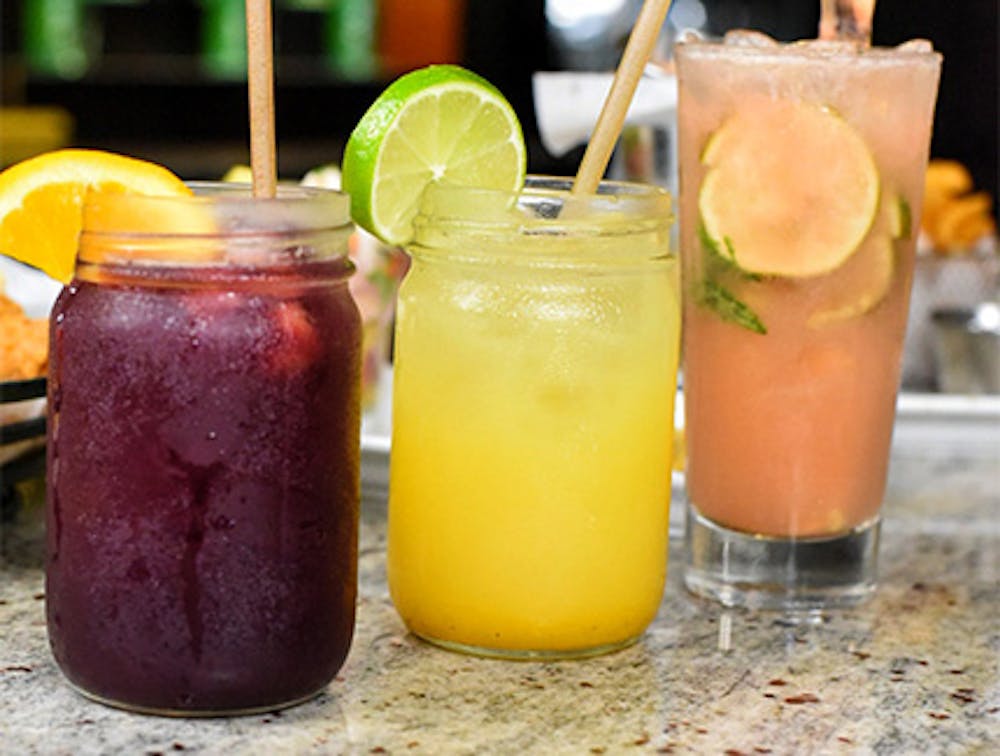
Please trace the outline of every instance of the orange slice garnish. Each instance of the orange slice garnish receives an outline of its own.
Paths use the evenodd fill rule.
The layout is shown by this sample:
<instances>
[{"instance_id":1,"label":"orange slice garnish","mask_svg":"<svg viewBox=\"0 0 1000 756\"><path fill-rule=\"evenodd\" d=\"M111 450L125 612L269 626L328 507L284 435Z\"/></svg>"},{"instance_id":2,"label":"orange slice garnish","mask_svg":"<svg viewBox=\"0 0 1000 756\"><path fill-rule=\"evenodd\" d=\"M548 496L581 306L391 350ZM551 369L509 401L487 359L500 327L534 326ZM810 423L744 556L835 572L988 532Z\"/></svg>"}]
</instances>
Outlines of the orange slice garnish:
<instances>
[{"instance_id":1,"label":"orange slice garnish","mask_svg":"<svg viewBox=\"0 0 1000 756\"><path fill-rule=\"evenodd\" d=\"M96 150L66 149L43 154L16 164L0 173L0 252L39 269L64 284L73 278L78 240L81 228L83 202L88 192L131 193L154 196L190 196L191 191L181 179L162 166L138 159Z\"/></svg>"}]
</instances>

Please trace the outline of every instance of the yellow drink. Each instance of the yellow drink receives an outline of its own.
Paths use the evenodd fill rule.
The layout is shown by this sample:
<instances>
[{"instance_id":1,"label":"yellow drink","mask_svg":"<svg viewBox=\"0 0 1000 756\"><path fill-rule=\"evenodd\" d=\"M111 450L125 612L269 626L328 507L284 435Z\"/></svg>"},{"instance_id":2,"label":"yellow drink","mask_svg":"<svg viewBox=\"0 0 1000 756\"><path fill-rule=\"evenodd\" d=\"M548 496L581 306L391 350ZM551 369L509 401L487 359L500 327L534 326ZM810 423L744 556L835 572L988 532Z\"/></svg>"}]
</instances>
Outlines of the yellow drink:
<instances>
[{"instance_id":1,"label":"yellow drink","mask_svg":"<svg viewBox=\"0 0 1000 756\"><path fill-rule=\"evenodd\" d=\"M390 590L398 611L414 633L441 644L496 656L581 655L616 648L637 638L654 617L661 598L666 572L673 406L678 348L679 308L675 260L668 252L669 199L650 187L611 185L606 189L635 194L586 203L566 220L529 218L517 210L503 211L503 195L484 198L481 207L467 190L441 190L420 222L413 264L400 293L396 343L393 430L390 482L388 566ZM467 217L457 223L456 207Z\"/></svg>"}]
</instances>

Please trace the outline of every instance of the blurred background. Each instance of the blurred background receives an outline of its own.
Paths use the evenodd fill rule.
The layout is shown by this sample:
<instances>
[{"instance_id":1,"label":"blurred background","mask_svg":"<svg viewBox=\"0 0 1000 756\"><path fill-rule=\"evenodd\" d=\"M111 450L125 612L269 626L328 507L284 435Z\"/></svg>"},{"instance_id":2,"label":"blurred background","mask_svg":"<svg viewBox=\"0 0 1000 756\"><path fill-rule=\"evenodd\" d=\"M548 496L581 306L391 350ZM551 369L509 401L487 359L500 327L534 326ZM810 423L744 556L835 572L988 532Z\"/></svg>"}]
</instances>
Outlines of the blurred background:
<instances>
[{"instance_id":1,"label":"blurred background","mask_svg":"<svg viewBox=\"0 0 1000 756\"><path fill-rule=\"evenodd\" d=\"M399 74L430 63L461 63L494 82L509 97L524 127L532 173L575 174L588 135L642 0L273 0L279 178L296 181L319 166L338 166L349 132L385 85ZM92 147L120 152L163 164L185 179L219 179L234 166L249 163L244 0L0 0L0 167L60 146ZM903 373L904 389L978 391L981 387L944 381L935 371L968 361L935 355L936 343L953 332L1000 354L1000 314L982 335L964 336L974 322L971 308L1000 300L1000 265L995 230L998 165L998 0L963 0L957 3L878 0L874 22L874 44L891 46L913 38L927 38L945 55L931 153L946 164L930 166L918 252ZM654 104L645 122L633 115L608 168L613 177L651 181L676 189L675 83L669 72L673 41L686 28L717 37L734 28L755 28L783 41L815 37L819 20L819 0L674 0L654 57L663 67L652 69L635 100ZM399 281L406 258L360 233L352 253L361 274L352 279L367 322L377 324L381 338L368 340L381 365L386 353L394 294L378 281ZM20 269L0 268L0 296L6 289L33 318L45 318L47 300L32 304ZM960 327L935 325L935 314L960 308ZM1000 372L989 363L985 370L992 391L1000 393ZM946 190L932 191L933 169Z\"/></svg>"},{"instance_id":2,"label":"blurred background","mask_svg":"<svg viewBox=\"0 0 1000 756\"><path fill-rule=\"evenodd\" d=\"M243 0L2 0L0 164L7 165L29 154L63 144L111 149L162 162L185 178L218 178L231 164L248 162ZM632 0L275 0L277 116L281 176L298 177L317 164L338 162L348 132L387 81L402 72L432 62L460 62L491 79L509 96L526 127L532 171L574 172L580 154L549 155L538 139L531 85L534 71L608 71L614 68L641 1ZM997 0L963 0L959 3L878 0L874 27L876 44L894 44L913 37L930 38L945 58L932 153L961 161L971 170L976 187L997 195ZM666 58L677 30L690 27L715 36L735 27L756 28L784 41L816 35L819 0L675 0L658 55Z\"/></svg>"}]
</instances>

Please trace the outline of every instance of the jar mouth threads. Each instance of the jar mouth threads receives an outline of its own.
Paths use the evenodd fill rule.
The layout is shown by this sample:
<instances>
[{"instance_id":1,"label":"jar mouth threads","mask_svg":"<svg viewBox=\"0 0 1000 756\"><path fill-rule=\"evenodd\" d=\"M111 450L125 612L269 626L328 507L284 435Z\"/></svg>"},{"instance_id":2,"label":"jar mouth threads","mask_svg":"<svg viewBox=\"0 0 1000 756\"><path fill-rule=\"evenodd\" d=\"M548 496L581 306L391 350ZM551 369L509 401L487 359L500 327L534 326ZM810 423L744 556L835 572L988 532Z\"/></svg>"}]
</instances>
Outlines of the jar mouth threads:
<instances>
[{"instance_id":1,"label":"jar mouth threads","mask_svg":"<svg viewBox=\"0 0 1000 756\"><path fill-rule=\"evenodd\" d=\"M276 198L253 199L248 185L198 182L188 184L195 194L185 197L158 197L128 194L91 194L85 202L79 249L79 263L112 264L148 264L190 266L221 265L252 266L289 264L304 260L326 259L346 253L347 239L351 232L348 195L336 191L291 185L280 185Z\"/></svg>"},{"instance_id":2,"label":"jar mouth threads","mask_svg":"<svg viewBox=\"0 0 1000 756\"><path fill-rule=\"evenodd\" d=\"M588 261L609 264L647 258L640 250L650 249L649 245L634 243L643 235L668 238L673 219L671 194L660 187L621 181L603 181L595 194L578 195L571 193L572 179L546 176L529 176L520 192L432 184L425 193L415 223L416 237L409 249L416 254L432 254L445 250L466 258L509 263L546 262L560 264ZM667 244L654 244L659 256L669 254ZM587 238L586 251L578 242Z\"/></svg>"}]
</instances>

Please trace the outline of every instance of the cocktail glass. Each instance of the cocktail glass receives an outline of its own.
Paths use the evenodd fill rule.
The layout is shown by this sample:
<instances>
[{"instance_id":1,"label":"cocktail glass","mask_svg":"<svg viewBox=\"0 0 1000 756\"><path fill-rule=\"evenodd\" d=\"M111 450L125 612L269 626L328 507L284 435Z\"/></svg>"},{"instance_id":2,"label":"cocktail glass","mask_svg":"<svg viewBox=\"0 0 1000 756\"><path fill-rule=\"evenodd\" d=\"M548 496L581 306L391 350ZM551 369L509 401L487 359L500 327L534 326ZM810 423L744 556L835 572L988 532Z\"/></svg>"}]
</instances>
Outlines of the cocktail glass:
<instances>
[{"instance_id":1,"label":"cocktail glass","mask_svg":"<svg viewBox=\"0 0 1000 756\"><path fill-rule=\"evenodd\" d=\"M345 194L283 187L275 199L251 199L246 189L201 184L192 199L96 194L86 205L75 280L61 293L52 313L49 406L47 613L52 652L69 681L86 696L117 706L157 714L214 715L275 709L313 696L331 680L346 657L354 625L359 493L360 319L346 284L353 268L346 255L350 227Z\"/></svg>"},{"instance_id":2,"label":"cocktail glass","mask_svg":"<svg viewBox=\"0 0 1000 756\"><path fill-rule=\"evenodd\" d=\"M391 595L400 614L413 633L446 648L489 656L522 658L587 656L619 648L637 639L658 611L666 574L672 438L680 308L676 260L669 249L670 199L660 188L625 183L602 183L598 195L569 195L570 180L530 177L520 194L432 185L417 220L411 267L399 293L394 370L394 400L388 524L388 576Z\"/></svg>"},{"instance_id":3,"label":"cocktail glass","mask_svg":"<svg viewBox=\"0 0 1000 756\"><path fill-rule=\"evenodd\" d=\"M874 589L880 512L885 486L922 191L941 59L926 42L915 41L893 49L873 49L847 42L780 43L745 31L728 36L723 44L691 40L676 47L679 94L681 221L685 341L683 375L688 460L685 583L690 590L728 604L763 608L814 609L859 601Z\"/></svg>"}]
</instances>

